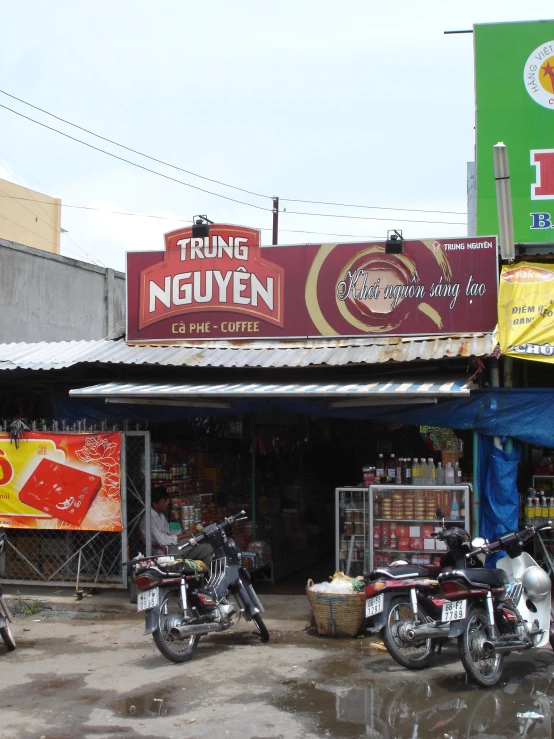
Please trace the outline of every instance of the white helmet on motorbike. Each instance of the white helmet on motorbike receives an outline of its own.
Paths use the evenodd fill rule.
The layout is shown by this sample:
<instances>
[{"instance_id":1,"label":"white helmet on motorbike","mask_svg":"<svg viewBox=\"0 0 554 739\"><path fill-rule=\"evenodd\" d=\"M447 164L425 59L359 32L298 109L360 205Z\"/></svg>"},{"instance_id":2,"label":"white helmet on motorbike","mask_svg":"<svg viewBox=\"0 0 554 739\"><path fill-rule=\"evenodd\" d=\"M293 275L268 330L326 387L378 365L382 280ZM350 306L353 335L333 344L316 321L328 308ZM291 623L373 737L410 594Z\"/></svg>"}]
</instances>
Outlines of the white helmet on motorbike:
<instances>
[{"instance_id":1,"label":"white helmet on motorbike","mask_svg":"<svg viewBox=\"0 0 554 739\"><path fill-rule=\"evenodd\" d=\"M550 576L539 566L531 566L525 573L522 580L523 586L528 596L534 600L539 601L543 600L550 594L551 586Z\"/></svg>"}]
</instances>

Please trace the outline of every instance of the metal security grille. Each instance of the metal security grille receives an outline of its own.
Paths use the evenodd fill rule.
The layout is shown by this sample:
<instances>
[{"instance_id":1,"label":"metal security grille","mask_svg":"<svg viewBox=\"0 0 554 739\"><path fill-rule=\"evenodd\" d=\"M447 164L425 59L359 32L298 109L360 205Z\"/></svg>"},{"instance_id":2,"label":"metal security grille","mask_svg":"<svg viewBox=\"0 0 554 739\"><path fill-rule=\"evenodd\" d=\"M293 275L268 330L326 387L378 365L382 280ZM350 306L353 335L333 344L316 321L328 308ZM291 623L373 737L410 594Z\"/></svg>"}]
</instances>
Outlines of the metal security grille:
<instances>
[{"instance_id":1,"label":"metal security grille","mask_svg":"<svg viewBox=\"0 0 554 739\"><path fill-rule=\"evenodd\" d=\"M8 545L4 554L0 556L0 573L4 582L13 584L74 585L78 582L82 587L127 587L127 572L121 565L140 551L145 552L145 546L139 532L139 524L146 508L150 509L150 432L128 432L123 435L121 453L121 496L123 532L112 532L7 529Z\"/></svg>"}]
</instances>

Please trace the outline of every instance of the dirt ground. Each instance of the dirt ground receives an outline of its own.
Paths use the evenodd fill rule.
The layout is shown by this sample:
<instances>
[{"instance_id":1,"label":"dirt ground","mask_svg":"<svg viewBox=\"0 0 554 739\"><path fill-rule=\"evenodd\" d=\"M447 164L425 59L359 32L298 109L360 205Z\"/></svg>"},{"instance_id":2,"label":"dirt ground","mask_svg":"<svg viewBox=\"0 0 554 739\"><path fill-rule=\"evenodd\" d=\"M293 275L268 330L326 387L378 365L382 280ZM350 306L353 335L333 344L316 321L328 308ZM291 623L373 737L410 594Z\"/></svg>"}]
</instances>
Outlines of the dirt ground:
<instances>
[{"instance_id":1,"label":"dirt ground","mask_svg":"<svg viewBox=\"0 0 554 739\"><path fill-rule=\"evenodd\" d=\"M151 637L142 636L143 620L134 614L108 618L42 618L37 614L15 619L14 630L19 647L9 654L0 645L0 689L1 693L0 738L5 739L95 739L119 737L241 739L315 739L321 737L371 737L375 739L450 739L527 737L531 739L551 738L552 690L554 686L554 653L549 649L507 657L503 681L495 690L485 690L468 684L453 644L436 656L433 668L420 672L408 672L397 665L377 642L364 638L340 640L324 638L301 630L279 629L279 622L268 621L273 641L263 645L249 625L241 630L202 638L194 661L180 665L169 663L157 650Z\"/></svg>"}]
</instances>

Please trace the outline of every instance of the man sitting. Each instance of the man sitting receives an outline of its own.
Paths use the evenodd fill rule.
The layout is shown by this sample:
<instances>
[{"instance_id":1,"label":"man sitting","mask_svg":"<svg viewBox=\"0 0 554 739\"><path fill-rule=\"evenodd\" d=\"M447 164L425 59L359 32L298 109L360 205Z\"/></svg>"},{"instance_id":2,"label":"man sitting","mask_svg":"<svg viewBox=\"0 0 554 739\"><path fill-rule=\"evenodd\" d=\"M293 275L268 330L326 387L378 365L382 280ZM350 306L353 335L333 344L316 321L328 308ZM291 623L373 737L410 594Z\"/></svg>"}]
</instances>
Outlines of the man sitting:
<instances>
[{"instance_id":1,"label":"man sitting","mask_svg":"<svg viewBox=\"0 0 554 739\"><path fill-rule=\"evenodd\" d=\"M166 489L162 486L157 486L152 489L150 518L151 526L152 554L157 556L166 554L177 555L187 559L201 560L208 564L213 555L213 548L207 542L179 549L178 544L182 540L194 538L194 531L190 530L177 533L171 532L168 521L165 515L169 506L169 498ZM146 513L140 524L139 528L142 538L146 542Z\"/></svg>"}]
</instances>

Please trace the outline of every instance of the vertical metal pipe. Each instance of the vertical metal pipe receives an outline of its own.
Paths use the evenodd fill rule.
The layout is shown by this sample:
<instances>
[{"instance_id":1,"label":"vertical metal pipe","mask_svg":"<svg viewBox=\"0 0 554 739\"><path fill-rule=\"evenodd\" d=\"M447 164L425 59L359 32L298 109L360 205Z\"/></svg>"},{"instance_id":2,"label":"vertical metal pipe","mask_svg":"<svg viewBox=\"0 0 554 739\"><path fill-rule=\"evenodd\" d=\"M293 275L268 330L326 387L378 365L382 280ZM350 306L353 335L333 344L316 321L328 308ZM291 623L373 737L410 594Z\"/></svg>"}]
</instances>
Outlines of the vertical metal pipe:
<instances>
[{"instance_id":1,"label":"vertical metal pipe","mask_svg":"<svg viewBox=\"0 0 554 739\"><path fill-rule=\"evenodd\" d=\"M150 556L152 553L151 526L151 447L150 432L146 431L144 435L144 466L145 488L145 520L146 556Z\"/></svg>"},{"instance_id":2,"label":"vertical metal pipe","mask_svg":"<svg viewBox=\"0 0 554 739\"><path fill-rule=\"evenodd\" d=\"M254 541L256 538L257 518L256 513L256 442L255 423L253 419L251 434L252 439L251 452L251 468L252 480L251 487L252 509L252 534Z\"/></svg>"},{"instance_id":3,"label":"vertical metal pipe","mask_svg":"<svg viewBox=\"0 0 554 739\"><path fill-rule=\"evenodd\" d=\"M126 434L121 434L120 461L120 487L121 509L122 524L121 545L121 549L122 563L129 560L128 541L127 486L127 465L126 448L127 438ZM123 587L127 587L128 579L127 567L122 567L122 581Z\"/></svg>"},{"instance_id":4,"label":"vertical metal pipe","mask_svg":"<svg viewBox=\"0 0 554 739\"><path fill-rule=\"evenodd\" d=\"M471 529L472 538L479 536L480 516L479 487L478 474L478 444L479 434L474 431L473 434L473 485L472 506Z\"/></svg>"},{"instance_id":5,"label":"vertical metal pipe","mask_svg":"<svg viewBox=\"0 0 554 739\"><path fill-rule=\"evenodd\" d=\"M274 196L273 201L273 213L272 244L277 246L278 242L278 225L279 203L279 198Z\"/></svg>"}]
</instances>

